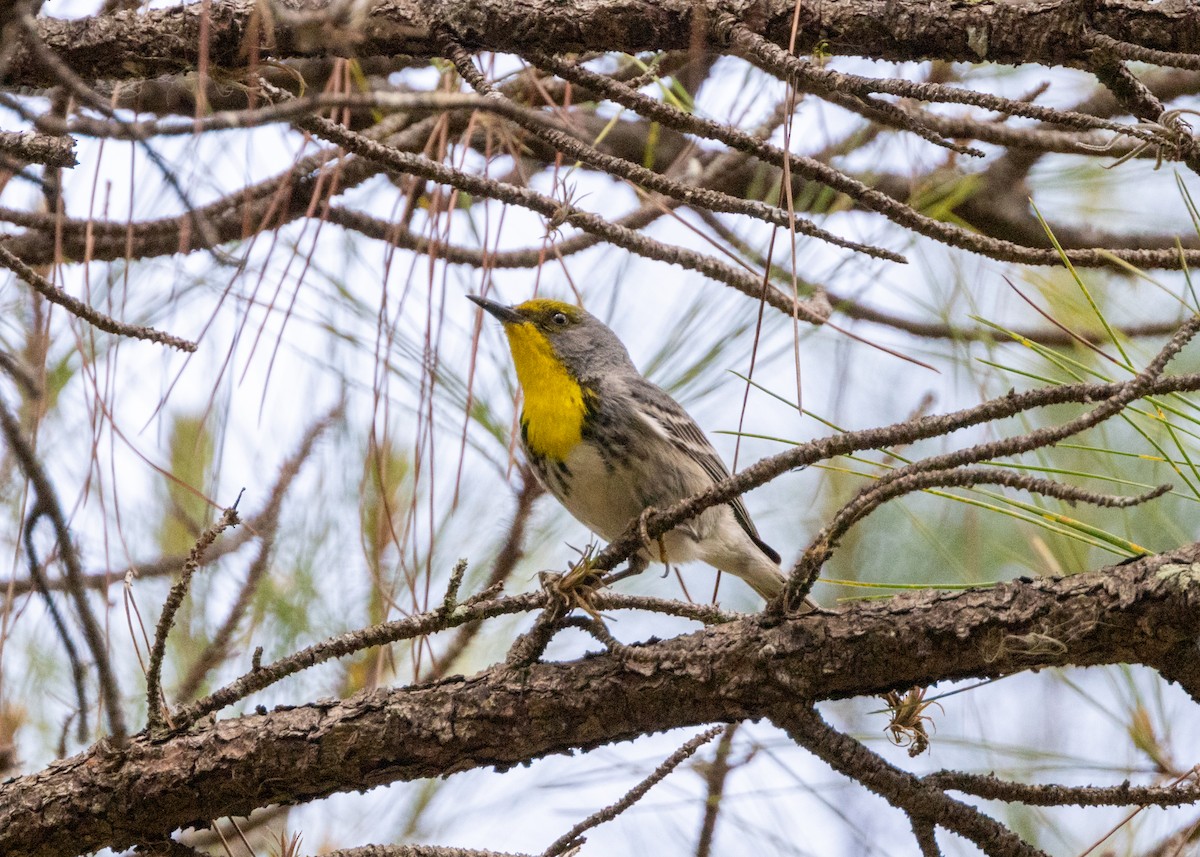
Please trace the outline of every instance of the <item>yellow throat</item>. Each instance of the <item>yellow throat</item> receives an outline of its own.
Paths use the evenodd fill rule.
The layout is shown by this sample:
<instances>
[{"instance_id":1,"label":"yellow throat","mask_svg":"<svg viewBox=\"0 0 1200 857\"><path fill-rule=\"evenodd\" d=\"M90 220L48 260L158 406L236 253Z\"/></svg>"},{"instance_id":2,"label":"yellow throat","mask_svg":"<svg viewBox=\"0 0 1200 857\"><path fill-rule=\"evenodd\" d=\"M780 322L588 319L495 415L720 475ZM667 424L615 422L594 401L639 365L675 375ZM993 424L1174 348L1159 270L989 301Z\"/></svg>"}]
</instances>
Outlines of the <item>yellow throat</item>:
<instances>
[{"instance_id":1,"label":"yellow throat","mask_svg":"<svg viewBox=\"0 0 1200 857\"><path fill-rule=\"evenodd\" d=\"M536 455L562 461L582 439L583 427L591 391L584 388L566 369L556 355L547 337L530 322L504 324L524 400L521 422L527 446Z\"/></svg>"}]
</instances>

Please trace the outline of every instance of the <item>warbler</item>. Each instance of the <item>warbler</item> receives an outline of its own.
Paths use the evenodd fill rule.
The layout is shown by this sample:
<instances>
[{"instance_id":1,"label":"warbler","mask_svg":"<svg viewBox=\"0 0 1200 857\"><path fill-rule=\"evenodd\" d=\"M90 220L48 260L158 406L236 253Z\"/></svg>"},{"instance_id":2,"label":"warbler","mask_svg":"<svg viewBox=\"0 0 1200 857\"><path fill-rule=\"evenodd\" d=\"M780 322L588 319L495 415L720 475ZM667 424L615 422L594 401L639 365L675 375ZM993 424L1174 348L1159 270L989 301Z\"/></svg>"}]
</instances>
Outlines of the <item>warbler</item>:
<instances>
[{"instance_id":1,"label":"warbler","mask_svg":"<svg viewBox=\"0 0 1200 857\"><path fill-rule=\"evenodd\" d=\"M473 295L468 297L503 324L524 398L519 434L526 456L542 484L578 520L607 541L619 537L648 507L663 509L729 476L729 471L698 425L672 397L640 374L617 335L593 315L568 303L538 298L511 307ZM785 582L778 556L760 537L740 498L710 508L665 534L651 550L648 545L631 559L631 571L641 571L653 560L675 565L698 559L739 578L767 600L780 593Z\"/></svg>"}]
</instances>

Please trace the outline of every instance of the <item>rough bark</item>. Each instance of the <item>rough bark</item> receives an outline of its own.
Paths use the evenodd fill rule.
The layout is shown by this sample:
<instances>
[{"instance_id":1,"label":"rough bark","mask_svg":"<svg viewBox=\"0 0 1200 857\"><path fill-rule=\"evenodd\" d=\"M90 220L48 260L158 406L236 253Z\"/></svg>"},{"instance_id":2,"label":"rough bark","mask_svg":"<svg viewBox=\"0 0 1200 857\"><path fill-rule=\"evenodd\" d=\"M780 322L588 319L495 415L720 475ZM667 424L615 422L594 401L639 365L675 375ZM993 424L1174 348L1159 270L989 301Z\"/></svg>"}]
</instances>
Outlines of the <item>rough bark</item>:
<instances>
[{"instance_id":1,"label":"rough bark","mask_svg":"<svg viewBox=\"0 0 1200 857\"><path fill-rule=\"evenodd\" d=\"M781 706L902 689L949 679L980 678L1051 666L1139 663L1159 669L1200 701L1196 662L1196 630L1200 623L1200 543L1179 551L1072 577L1022 580L992 588L955 593L917 593L771 624L756 615L679 637L567 663L539 663L519 671L497 667L471 678L453 677L430 685L384 690L223 720L162 738L136 737L120 752L105 743L0 787L0 854L44 857L129 845L225 815L244 815L267 804L300 802L395 781L441 776L477 767L505 768L551 754L568 753L676 727L764 717Z\"/></svg>"},{"instance_id":2,"label":"rough bark","mask_svg":"<svg viewBox=\"0 0 1200 857\"><path fill-rule=\"evenodd\" d=\"M523 0L443 0L434 4L407 0L376 0L362 22L329 20L314 12L254 22L256 4L250 0L217 0L211 4L208 57L215 66L237 68L246 65L247 33L262 32L262 58L278 59L331 52L357 56L438 55L435 33L444 28L472 47L505 52L536 48L558 51L627 51L687 49L694 44L695 18L733 14L783 47L791 39L793 3L780 0L762 2L670 0ZM1200 7L1188 0L1082 2L1078 0L1004 0L1000 2L961 3L954 0L828 0L801 6L796 43L800 54L809 54L820 45L831 53L900 61L933 58L951 61L1077 65L1085 62L1094 48L1088 34L1098 33L1160 51L1200 53ZM199 59L201 4L189 4L140 14L128 11L78 20L40 20L39 31L47 44L85 78L143 78L194 68ZM9 83L37 86L53 83L24 50L17 52L9 70Z\"/></svg>"}]
</instances>

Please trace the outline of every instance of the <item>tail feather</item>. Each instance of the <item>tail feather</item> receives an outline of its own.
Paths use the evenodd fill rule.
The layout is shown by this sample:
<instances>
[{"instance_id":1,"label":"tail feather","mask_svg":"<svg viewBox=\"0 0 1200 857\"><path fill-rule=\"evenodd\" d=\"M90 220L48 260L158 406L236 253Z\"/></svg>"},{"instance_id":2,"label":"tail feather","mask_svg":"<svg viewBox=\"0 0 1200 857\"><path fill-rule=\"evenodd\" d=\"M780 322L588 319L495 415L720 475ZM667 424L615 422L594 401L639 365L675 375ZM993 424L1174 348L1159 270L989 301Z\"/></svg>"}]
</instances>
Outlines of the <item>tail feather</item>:
<instances>
[{"instance_id":1,"label":"tail feather","mask_svg":"<svg viewBox=\"0 0 1200 857\"><path fill-rule=\"evenodd\" d=\"M781 558L780 554L762 540L756 532L748 532L748 534L756 546L761 550L777 565L781 562Z\"/></svg>"},{"instance_id":2,"label":"tail feather","mask_svg":"<svg viewBox=\"0 0 1200 857\"><path fill-rule=\"evenodd\" d=\"M761 561L746 564L742 570L733 573L748 584L755 592L768 601L776 597L783 591L787 578L777 563L770 561L767 557L763 557ZM819 605L807 596L800 611L805 613L819 609Z\"/></svg>"},{"instance_id":3,"label":"tail feather","mask_svg":"<svg viewBox=\"0 0 1200 857\"><path fill-rule=\"evenodd\" d=\"M786 579L778 565L769 561L767 557L763 557L763 561L750 564L743 570L734 573L751 587L755 592L768 601L779 595L783 590Z\"/></svg>"},{"instance_id":4,"label":"tail feather","mask_svg":"<svg viewBox=\"0 0 1200 857\"><path fill-rule=\"evenodd\" d=\"M743 529L733 515L724 510L719 510L723 513L716 518L714 531L693 543L694 551L693 558L700 559L717 568L741 579L763 598L769 601L777 597L783 592L787 579L780 566L778 553L764 544L761 539ZM808 609L816 609L816 603L807 600Z\"/></svg>"}]
</instances>

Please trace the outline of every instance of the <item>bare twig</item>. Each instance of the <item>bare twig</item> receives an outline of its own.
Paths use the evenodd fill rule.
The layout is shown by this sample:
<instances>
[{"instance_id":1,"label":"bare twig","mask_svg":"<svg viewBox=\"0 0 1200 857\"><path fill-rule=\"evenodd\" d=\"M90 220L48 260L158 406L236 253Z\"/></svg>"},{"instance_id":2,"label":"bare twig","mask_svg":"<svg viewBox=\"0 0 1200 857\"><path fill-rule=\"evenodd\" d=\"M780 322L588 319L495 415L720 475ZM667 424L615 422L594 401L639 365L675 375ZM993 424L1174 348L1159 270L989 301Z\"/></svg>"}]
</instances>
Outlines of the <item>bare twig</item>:
<instances>
[{"instance_id":1,"label":"bare twig","mask_svg":"<svg viewBox=\"0 0 1200 857\"><path fill-rule=\"evenodd\" d=\"M1200 801L1200 783L1195 780L1196 770L1191 769L1192 782L1181 780L1174 786L1134 786L1127 782L1114 786L1072 786L1048 784L1030 784L1007 781L990 774L983 775L954 771L942 771L927 775L923 780L930 785L941 789L957 791L985 799L1020 803L1036 806L1157 806L1162 807L1187 805Z\"/></svg>"},{"instance_id":2,"label":"bare twig","mask_svg":"<svg viewBox=\"0 0 1200 857\"><path fill-rule=\"evenodd\" d=\"M730 724L723 731L712 761L706 764L703 775L707 792L700 832L696 848L696 857L709 857L713 843L717 819L723 805L722 801L728 776L733 767L730 762L733 743L739 724Z\"/></svg>"},{"instance_id":3,"label":"bare twig","mask_svg":"<svg viewBox=\"0 0 1200 857\"><path fill-rule=\"evenodd\" d=\"M1137 496L1123 497L1090 491L1051 480L998 468L977 467L964 469L943 469L914 472L900 479L868 485L852 500L844 505L812 542L832 548L849 529L888 501L910 493L936 487L966 487L985 484L1001 485L1072 502L1081 502L1107 508L1128 508L1161 497L1174 487L1166 483ZM922 462L916 462L913 467L919 467Z\"/></svg>"},{"instance_id":4,"label":"bare twig","mask_svg":"<svg viewBox=\"0 0 1200 857\"><path fill-rule=\"evenodd\" d=\"M664 761L648 776L627 792L622 798L578 823L554 842L542 853L541 857L557 857L573 848L583 844L582 834L588 830L617 817L640 799L654 786L690 757L702 746L724 731L726 727L716 727L707 730L689 740Z\"/></svg>"},{"instance_id":5,"label":"bare twig","mask_svg":"<svg viewBox=\"0 0 1200 857\"><path fill-rule=\"evenodd\" d=\"M193 697L207 673L226 656L230 640L259 585L265 576L278 527L282 501L304 462L308 459L317 440L343 413L344 405L340 403L325 416L314 423L304 435L296 452L284 462L266 504L260 514L247 523L247 530L253 529L261 539L258 552L248 570L246 578L226 618L202 653L194 660L176 692L182 701ZM211 563L213 552L211 544L198 558L198 563Z\"/></svg>"},{"instance_id":6,"label":"bare twig","mask_svg":"<svg viewBox=\"0 0 1200 857\"><path fill-rule=\"evenodd\" d=\"M795 741L823 760L835 770L853 779L907 813L914 824L941 826L972 842L991 857L1047 857L1043 852L1027 844L1011 831L977 809L947 796L944 792L925 783L919 778L892 765L859 742L831 727L813 709L796 706L772 714L771 719Z\"/></svg>"},{"instance_id":7,"label":"bare twig","mask_svg":"<svg viewBox=\"0 0 1200 857\"><path fill-rule=\"evenodd\" d=\"M978 462L1049 446L1097 425L1119 413L1129 404L1148 393L1167 365L1200 330L1200 314L1188 319L1141 373L1123 384L1120 389L1098 406L1076 418L1059 425L1045 427L1020 435L979 444L965 449L930 457L895 469L883 475L867 490L881 496L891 490L889 486L920 474L949 470ZM833 548L829 528L824 528L812 541L791 572L785 591L773 609L789 604L798 605L807 594L820 568L828 558Z\"/></svg>"},{"instance_id":8,"label":"bare twig","mask_svg":"<svg viewBox=\"0 0 1200 857\"><path fill-rule=\"evenodd\" d=\"M176 726L184 726L292 675L318 664L365 649L455 628L465 624L499 616L529 612L545 608L550 602L549 596L542 591L497 598L486 589L479 594L460 602L449 616L441 608L329 638L267 665L258 665L250 672L204 698L177 711L173 719ZM601 610L643 610L671 615L707 624L719 624L731 621L737 617L714 606L600 591L594 597L594 605Z\"/></svg>"},{"instance_id":9,"label":"bare twig","mask_svg":"<svg viewBox=\"0 0 1200 857\"><path fill-rule=\"evenodd\" d=\"M543 606L547 600L543 592L478 602L462 602L449 617L439 609L340 635L310 646L271 664L261 666L197 702L178 710L173 718L177 726L185 725L296 673L322 662L358 651L455 627L470 621L506 614L523 612Z\"/></svg>"},{"instance_id":10,"label":"bare twig","mask_svg":"<svg viewBox=\"0 0 1200 857\"><path fill-rule=\"evenodd\" d=\"M914 836L921 851L922 857L944 857L937 844L935 826L927 821L920 821L909 818Z\"/></svg>"},{"instance_id":11,"label":"bare twig","mask_svg":"<svg viewBox=\"0 0 1200 857\"><path fill-rule=\"evenodd\" d=\"M73 314L101 330L118 335L160 343L187 352L195 352L198 346L194 343L147 326L133 325L117 321L103 314L54 285L9 251L4 245L0 243L0 264L9 269L49 301L63 307Z\"/></svg>"},{"instance_id":12,"label":"bare twig","mask_svg":"<svg viewBox=\"0 0 1200 857\"><path fill-rule=\"evenodd\" d=\"M157 623L154 643L151 650L147 678L148 728L153 732L161 729L164 725L164 711L165 703L160 686L161 674L167 639L177 611L187 593L192 575L199 568L204 552L223 531L241 523L235 505L225 509L220 519L204 531L196 543L183 567L179 578L172 586Z\"/></svg>"},{"instance_id":13,"label":"bare twig","mask_svg":"<svg viewBox=\"0 0 1200 857\"><path fill-rule=\"evenodd\" d=\"M541 656L556 633L564 627L563 620L570 611L572 605L565 600L550 596L546 605L536 618L532 627L513 641L505 657L505 665L511 669L520 669L537 661Z\"/></svg>"},{"instance_id":14,"label":"bare twig","mask_svg":"<svg viewBox=\"0 0 1200 857\"><path fill-rule=\"evenodd\" d=\"M30 579L34 588L43 598L55 629L62 641L71 669L72 680L74 685L78 710L77 715L77 738L81 743L87 739L88 729L88 702L85 688L86 670L79 656L71 635L50 592L41 564L37 556L33 535L36 522L42 513L35 509L24 523L24 541L29 570ZM64 579L63 588L67 585Z\"/></svg>"},{"instance_id":15,"label":"bare twig","mask_svg":"<svg viewBox=\"0 0 1200 857\"><path fill-rule=\"evenodd\" d=\"M1132 43L1118 40L1106 34L1090 30L1085 33L1084 38L1092 44L1106 49L1126 60L1149 63L1181 69L1200 70L1200 56L1188 53L1164 51L1148 48Z\"/></svg>"},{"instance_id":16,"label":"bare twig","mask_svg":"<svg viewBox=\"0 0 1200 857\"><path fill-rule=\"evenodd\" d=\"M504 542L493 564L484 588L488 589L506 583L523 554L525 534L534 502L545 491L527 465L522 468L522 484L516 498L516 507ZM482 627L481 622L470 622L461 627L442 653L430 673L429 678L439 678L445 675L471 643Z\"/></svg>"},{"instance_id":17,"label":"bare twig","mask_svg":"<svg viewBox=\"0 0 1200 857\"><path fill-rule=\"evenodd\" d=\"M497 852L488 850L431 845L410 844L408 845L370 845L325 852L324 857L532 857L512 852Z\"/></svg>"},{"instance_id":18,"label":"bare twig","mask_svg":"<svg viewBox=\"0 0 1200 857\"><path fill-rule=\"evenodd\" d=\"M65 569L68 592L73 599L84 636L95 663L103 701L112 739L119 745L125 742L127 735L119 687L111 666L105 635L87 600L81 564L56 492L14 416L4 402L0 400L0 428L25 477L33 487L35 498L26 526L30 528L39 517L46 516L53 526L60 559Z\"/></svg>"}]
</instances>

